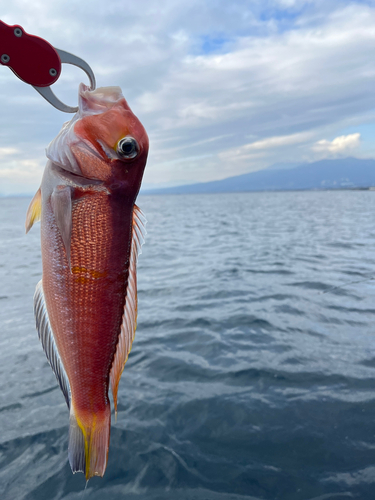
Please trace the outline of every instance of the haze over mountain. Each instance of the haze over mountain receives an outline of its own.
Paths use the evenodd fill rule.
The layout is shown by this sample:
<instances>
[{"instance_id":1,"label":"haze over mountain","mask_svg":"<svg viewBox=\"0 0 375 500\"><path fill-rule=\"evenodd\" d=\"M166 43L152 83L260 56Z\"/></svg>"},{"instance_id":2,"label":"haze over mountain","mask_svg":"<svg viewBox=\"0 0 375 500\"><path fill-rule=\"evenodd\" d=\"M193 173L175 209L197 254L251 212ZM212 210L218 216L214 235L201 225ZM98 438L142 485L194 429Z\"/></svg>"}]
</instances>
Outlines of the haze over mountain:
<instances>
[{"instance_id":1,"label":"haze over mountain","mask_svg":"<svg viewBox=\"0 0 375 500\"><path fill-rule=\"evenodd\" d=\"M143 194L181 194L259 191L300 190L354 188L364 188L375 186L375 160L369 159L345 158L347 159L325 160L303 164L289 169L271 168L228 178L221 180L160 189L142 191Z\"/></svg>"}]
</instances>

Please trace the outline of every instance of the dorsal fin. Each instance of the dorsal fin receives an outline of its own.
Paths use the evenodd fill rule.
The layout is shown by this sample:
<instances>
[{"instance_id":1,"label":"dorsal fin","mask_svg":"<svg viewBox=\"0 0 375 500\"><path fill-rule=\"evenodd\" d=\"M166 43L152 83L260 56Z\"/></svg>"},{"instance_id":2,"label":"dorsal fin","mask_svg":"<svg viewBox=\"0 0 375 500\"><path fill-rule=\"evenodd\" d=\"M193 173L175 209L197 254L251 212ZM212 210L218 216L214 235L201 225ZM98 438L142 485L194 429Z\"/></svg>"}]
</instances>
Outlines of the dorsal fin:
<instances>
[{"instance_id":1,"label":"dorsal fin","mask_svg":"<svg viewBox=\"0 0 375 500\"><path fill-rule=\"evenodd\" d=\"M64 395L68 408L70 408L70 385L61 359L55 341L49 319L44 297L42 280L37 284L34 296L34 311L39 338L41 342L48 360Z\"/></svg>"},{"instance_id":2,"label":"dorsal fin","mask_svg":"<svg viewBox=\"0 0 375 500\"><path fill-rule=\"evenodd\" d=\"M116 414L117 412L117 394L119 381L132 346L136 329L137 313L137 283L136 270L138 257L141 252L141 248L145 240L146 231L145 226L147 221L142 212L135 204L134 206L133 213L131 250L129 268L129 275L126 293L126 299L121 330L110 374L110 380Z\"/></svg>"},{"instance_id":3,"label":"dorsal fin","mask_svg":"<svg viewBox=\"0 0 375 500\"><path fill-rule=\"evenodd\" d=\"M41 218L41 211L42 207L41 200L41 188L39 188L31 201L27 211L25 226L26 232L27 234L35 222L38 222Z\"/></svg>"}]
</instances>

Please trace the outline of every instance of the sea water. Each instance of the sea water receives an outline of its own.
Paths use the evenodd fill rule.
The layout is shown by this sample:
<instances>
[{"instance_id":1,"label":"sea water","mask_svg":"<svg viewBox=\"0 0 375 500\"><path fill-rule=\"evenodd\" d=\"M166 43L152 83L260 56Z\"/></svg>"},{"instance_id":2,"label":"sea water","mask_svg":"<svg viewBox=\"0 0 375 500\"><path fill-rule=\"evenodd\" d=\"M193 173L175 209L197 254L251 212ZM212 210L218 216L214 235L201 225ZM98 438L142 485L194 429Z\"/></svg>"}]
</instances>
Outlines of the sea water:
<instances>
[{"instance_id":1,"label":"sea water","mask_svg":"<svg viewBox=\"0 0 375 500\"><path fill-rule=\"evenodd\" d=\"M72 475L67 458L69 412L37 337L33 313L33 292L42 272L38 224L25 236L23 225L29 198L0 198L0 499L5 500L103 499L270 500L374 499L375 488L375 193L366 191L330 191L172 196L141 196L138 201L148 220L146 242L139 260L138 281L139 316L136 337L120 383L118 422L113 418L108 466L104 478L92 478L86 488L83 474Z\"/></svg>"}]
</instances>

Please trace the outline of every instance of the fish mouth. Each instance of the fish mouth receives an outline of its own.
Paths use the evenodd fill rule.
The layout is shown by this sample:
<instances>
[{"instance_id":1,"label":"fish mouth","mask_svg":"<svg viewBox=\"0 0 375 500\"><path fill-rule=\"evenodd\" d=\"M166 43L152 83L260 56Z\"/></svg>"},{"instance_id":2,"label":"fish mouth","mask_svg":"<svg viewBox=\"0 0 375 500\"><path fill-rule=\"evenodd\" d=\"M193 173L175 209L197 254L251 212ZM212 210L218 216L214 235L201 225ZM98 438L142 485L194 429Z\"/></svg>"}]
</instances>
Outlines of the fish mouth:
<instances>
[{"instance_id":1,"label":"fish mouth","mask_svg":"<svg viewBox=\"0 0 375 500\"><path fill-rule=\"evenodd\" d=\"M64 181L69 185L73 187L79 187L85 189L93 189L97 188L106 189L104 186L104 182L100 180L93 179L89 179L81 176L75 173L66 170L57 164L52 162L51 163L51 169Z\"/></svg>"}]
</instances>

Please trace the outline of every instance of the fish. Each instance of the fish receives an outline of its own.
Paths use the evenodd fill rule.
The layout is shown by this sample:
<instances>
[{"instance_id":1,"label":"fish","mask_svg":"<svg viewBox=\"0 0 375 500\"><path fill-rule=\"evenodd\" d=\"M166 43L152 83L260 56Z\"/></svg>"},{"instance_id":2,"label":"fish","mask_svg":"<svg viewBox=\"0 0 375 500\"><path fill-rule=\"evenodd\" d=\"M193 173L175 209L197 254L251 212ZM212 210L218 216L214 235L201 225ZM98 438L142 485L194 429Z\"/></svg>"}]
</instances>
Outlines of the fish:
<instances>
[{"instance_id":1,"label":"fish","mask_svg":"<svg viewBox=\"0 0 375 500\"><path fill-rule=\"evenodd\" d=\"M82 83L79 88L79 109L71 121L64 123L60 132L46 149L47 162L40 186L27 211L25 227L27 233L36 221L41 222L42 278L36 286L34 298L34 311L39 338L66 401L69 411L68 459L73 473L84 472L87 481L94 476L103 476L107 465L110 438L111 412L109 393L111 387L116 417L118 385L134 339L137 317L137 260L146 235L144 215L135 203L140 188L148 154L149 144L147 133L138 118L132 112L119 87L102 87L93 91Z\"/></svg>"}]
</instances>

